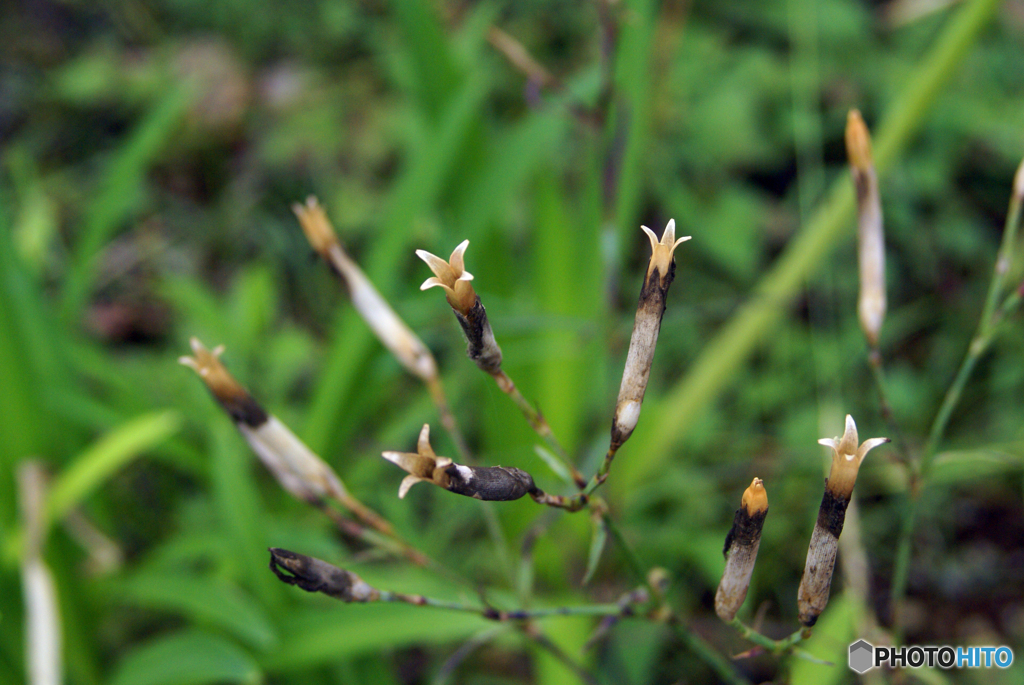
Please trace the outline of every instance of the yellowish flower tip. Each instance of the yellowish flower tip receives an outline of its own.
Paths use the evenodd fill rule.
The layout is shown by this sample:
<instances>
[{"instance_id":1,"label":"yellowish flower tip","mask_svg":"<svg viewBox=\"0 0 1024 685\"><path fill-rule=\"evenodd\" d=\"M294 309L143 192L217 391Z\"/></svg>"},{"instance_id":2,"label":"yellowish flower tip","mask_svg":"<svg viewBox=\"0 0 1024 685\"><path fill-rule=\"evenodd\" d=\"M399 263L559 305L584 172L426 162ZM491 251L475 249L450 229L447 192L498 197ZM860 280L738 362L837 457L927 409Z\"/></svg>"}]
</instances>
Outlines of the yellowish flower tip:
<instances>
[{"instance_id":1,"label":"yellowish flower tip","mask_svg":"<svg viewBox=\"0 0 1024 685\"><path fill-rule=\"evenodd\" d=\"M417 453L405 453L393 451L382 452L382 457L390 461L409 473L402 481L399 491L399 497L403 499L411 487L420 481L429 481L447 489L449 479L444 469L453 463L451 459L446 457L438 457L431 447L429 439L429 424L424 424L417 442Z\"/></svg>"},{"instance_id":2,"label":"yellowish flower tip","mask_svg":"<svg viewBox=\"0 0 1024 685\"><path fill-rule=\"evenodd\" d=\"M647 235L651 243L652 253L647 274L648 279L656 268L662 278L668 273L674 256L674 251L678 245L691 239L691 235L675 239L675 221L671 218L665 229L660 240L650 228L644 226L640 227Z\"/></svg>"},{"instance_id":3,"label":"yellowish flower tip","mask_svg":"<svg viewBox=\"0 0 1024 685\"><path fill-rule=\"evenodd\" d=\"M750 486L744 491L741 501L741 506L746 510L747 514L752 516L768 510L768 500L766 490L761 479L755 477Z\"/></svg>"},{"instance_id":4,"label":"yellowish flower tip","mask_svg":"<svg viewBox=\"0 0 1024 685\"><path fill-rule=\"evenodd\" d=\"M340 244L331 224L324 211L314 196L309 196L305 203L295 203L292 207L309 242L316 252L326 257L333 245Z\"/></svg>"},{"instance_id":5,"label":"yellowish flower tip","mask_svg":"<svg viewBox=\"0 0 1024 685\"><path fill-rule=\"evenodd\" d=\"M867 172L873 164L870 135L866 125L859 111L854 109L849 111L845 135L848 156L850 164L861 173Z\"/></svg>"},{"instance_id":6,"label":"yellowish flower tip","mask_svg":"<svg viewBox=\"0 0 1024 685\"><path fill-rule=\"evenodd\" d=\"M417 250L415 254L424 261L435 275L427 280L421 285L420 289L425 290L438 285L444 289L449 305L466 316L476 303L476 294L470 282L474 277L464 268L464 254L469 244L469 240L465 240L456 247L448 261L442 259L424 250Z\"/></svg>"},{"instance_id":7,"label":"yellowish flower tip","mask_svg":"<svg viewBox=\"0 0 1024 685\"><path fill-rule=\"evenodd\" d=\"M241 386L230 374L218 358L225 350L223 345L215 347L211 352L195 337L191 337L190 342L194 357L183 356L178 359L179 363L193 369L208 387L215 397L223 401L233 399L246 394L245 390Z\"/></svg>"},{"instance_id":8,"label":"yellowish flower tip","mask_svg":"<svg viewBox=\"0 0 1024 685\"><path fill-rule=\"evenodd\" d=\"M833 458L829 476L827 486L834 494L848 498L853 489L861 463L868 452L875 447L890 442L890 438L871 438L858 445L858 435L856 425L851 415L847 415L844 436L831 439L826 438L818 440L819 444L832 448L833 452Z\"/></svg>"}]
</instances>

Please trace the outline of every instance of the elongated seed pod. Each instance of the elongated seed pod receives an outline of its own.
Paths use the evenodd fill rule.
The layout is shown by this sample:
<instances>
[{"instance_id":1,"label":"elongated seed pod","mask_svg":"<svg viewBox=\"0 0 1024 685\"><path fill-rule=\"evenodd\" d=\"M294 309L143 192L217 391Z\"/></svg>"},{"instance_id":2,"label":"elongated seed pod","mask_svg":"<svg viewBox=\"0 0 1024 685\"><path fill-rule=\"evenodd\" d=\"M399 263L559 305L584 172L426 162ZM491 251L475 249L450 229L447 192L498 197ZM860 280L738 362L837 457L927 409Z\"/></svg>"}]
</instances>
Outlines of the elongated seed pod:
<instances>
[{"instance_id":1,"label":"elongated seed pod","mask_svg":"<svg viewBox=\"0 0 1024 685\"><path fill-rule=\"evenodd\" d=\"M798 617L805 626L813 626L828 602L838 546L838 539L842 531L846 513L861 463L869 450L881 444L889 442L889 438L872 438L859 445L856 425L851 416L847 415L845 432L841 439L823 439L818 442L833 449L833 458L816 522L809 545L804 571L798 591Z\"/></svg>"},{"instance_id":2,"label":"elongated seed pod","mask_svg":"<svg viewBox=\"0 0 1024 685\"><path fill-rule=\"evenodd\" d=\"M675 221L670 219L660 241L648 227L642 227L649 237L652 247L652 254L642 287L612 424L609 454L613 454L631 435L637 424L649 377L660 329L661 321L665 311L668 291L675 274L674 249L690 237L675 239Z\"/></svg>"},{"instance_id":3,"label":"elongated seed pod","mask_svg":"<svg viewBox=\"0 0 1024 685\"><path fill-rule=\"evenodd\" d=\"M725 569L715 597L715 609L718 616L724 621L731 621L741 606L747 594L759 547L762 528L768 512L767 493L760 478L754 478L750 486L744 491L741 501L741 506L735 513L733 525L727 535L723 552L726 557Z\"/></svg>"},{"instance_id":4,"label":"elongated seed pod","mask_svg":"<svg viewBox=\"0 0 1024 685\"><path fill-rule=\"evenodd\" d=\"M380 592L366 583L355 573L339 568L319 559L278 548L269 548L270 555L270 568L282 582L299 587L307 592L322 593L348 603L353 602L371 602L380 599Z\"/></svg>"},{"instance_id":5,"label":"elongated seed pod","mask_svg":"<svg viewBox=\"0 0 1024 685\"><path fill-rule=\"evenodd\" d=\"M487 501L509 501L516 500L529 493L536 491L536 487L530 474L518 468L497 466L491 467L482 467L451 464L445 470L448 480L447 491Z\"/></svg>"},{"instance_id":6,"label":"elongated seed pod","mask_svg":"<svg viewBox=\"0 0 1024 685\"><path fill-rule=\"evenodd\" d=\"M249 393L227 370L219 359L223 346L208 350L194 337L191 341L194 357L180 357L180 362L196 371L213 396L233 420L237 428L254 452L283 488L299 499L309 502L331 499L338 501L362 519L380 530L389 529L388 524L352 497L331 467L313 452L283 423L263 409Z\"/></svg>"},{"instance_id":7,"label":"elongated seed pod","mask_svg":"<svg viewBox=\"0 0 1024 685\"><path fill-rule=\"evenodd\" d=\"M396 313L367 277L355 261L345 252L324 211L312 195L304 204L295 203L293 209L309 242L346 285L354 307L378 338L407 370L425 382L436 382L438 375L436 361L427 347Z\"/></svg>"},{"instance_id":8,"label":"elongated seed pod","mask_svg":"<svg viewBox=\"0 0 1024 685\"><path fill-rule=\"evenodd\" d=\"M429 425L425 424L421 430L415 454L391 451L383 452L382 456L410 474L403 479L398 496L404 498L411 486L422 481L430 482L453 493L488 501L510 501L518 499L527 494L540 493L529 473L517 468L497 466L490 467L468 466L454 463L450 458L436 455L429 441Z\"/></svg>"},{"instance_id":9,"label":"elongated seed pod","mask_svg":"<svg viewBox=\"0 0 1024 685\"><path fill-rule=\"evenodd\" d=\"M860 288L858 302L858 314L860 325L870 347L877 348L878 339L887 308L885 276L885 253L883 219L877 176L872 156L870 134L858 110L850 110L845 136L852 177L856 191L858 222L858 257Z\"/></svg>"}]
</instances>

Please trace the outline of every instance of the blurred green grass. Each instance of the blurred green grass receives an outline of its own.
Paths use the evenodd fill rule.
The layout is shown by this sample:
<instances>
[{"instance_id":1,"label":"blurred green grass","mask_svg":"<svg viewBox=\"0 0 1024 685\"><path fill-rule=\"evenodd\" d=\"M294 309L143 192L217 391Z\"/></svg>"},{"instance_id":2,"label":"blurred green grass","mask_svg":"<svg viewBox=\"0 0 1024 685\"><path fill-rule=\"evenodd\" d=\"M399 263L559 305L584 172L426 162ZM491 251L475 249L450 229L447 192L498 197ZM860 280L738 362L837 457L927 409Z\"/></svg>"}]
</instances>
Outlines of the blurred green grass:
<instances>
[{"instance_id":1,"label":"blurred green grass","mask_svg":"<svg viewBox=\"0 0 1024 685\"><path fill-rule=\"evenodd\" d=\"M420 571L354 556L315 512L292 500L260 469L200 384L174 363L192 335L226 347L225 364L335 468L353 491L426 552L447 559L510 606L514 589L474 507L424 487L397 501L398 473L378 456L381 449L410 449L423 422L437 423L429 398L373 338L305 244L288 205L315 192L374 283L437 354L457 414L481 462L525 467L549 490L558 483L532 449L536 439L502 394L463 358L462 341L441 298L416 289L427 273L411 252L418 247L443 255L469 237L467 260L515 380L590 472L602 456L647 248L640 223L659 231L672 216L685 236L643 417L611 473L609 504L641 558L674 576L673 603L726 653L735 643L710 610L724 536L740 492L754 474L765 479L773 506L745 615L766 603L769 631L795 626L793 601L821 483L820 437L837 433L848 411L866 436L884 433L855 318L856 276L842 134L847 109L858 106L877 130L890 253L890 316L883 334L893 405L908 437L923 437L976 324L1024 136L1019 18L1008 7L982 32L965 31L961 50L940 41L953 23L998 3L976 2L893 26L870 4L836 0L820 3L622 3L612 52L603 55L600 12L541 2L437 7L421 0L358 4L319 2L254 11L251 3L165 0L92 9L46 1L0 17L5 38L0 100L0 526L5 554L0 579L0 681L25 680L14 466L28 456L41 457L54 476L53 512L79 510L124 551L124 565L90 572L88 551L65 526L53 527L44 556L58 578L69 682L423 682L468 637L492 627L477 619L407 607L339 607L289 591L266 572L265 547L287 546L351 566L383 587L444 596L457 592ZM950 427L949 454L928 493L912 580L912 641L1023 643L1024 580L1007 561L1022 552L1021 331L1015 324L980 369ZM557 518L535 546L536 603L553 605L612 599L634 582L611 542L590 587L579 588L589 548L590 523L581 515ZM627 622L585 660L609 682L711 681L710 671L664 635ZM858 489L874 602L885 597L905 479L885 455L867 462ZM565 669L512 630L476 651L458 671L458 682L567 682ZM537 97L486 39L492 24L517 37L565 86ZM540 512L520 501L497 510L512 557ZM555 620L543 625L570 652L587 640L591 623ZM846 595L825 613L844 640L851 629ZM745 663L752 678L776 677L772 661ZM839 660L823 626L821 656ZM820 682L800 666L793 682ZM602 116L574 116L581 103ZM439 454L453 448L436 430Z\"/></svg>"}]
</instances>

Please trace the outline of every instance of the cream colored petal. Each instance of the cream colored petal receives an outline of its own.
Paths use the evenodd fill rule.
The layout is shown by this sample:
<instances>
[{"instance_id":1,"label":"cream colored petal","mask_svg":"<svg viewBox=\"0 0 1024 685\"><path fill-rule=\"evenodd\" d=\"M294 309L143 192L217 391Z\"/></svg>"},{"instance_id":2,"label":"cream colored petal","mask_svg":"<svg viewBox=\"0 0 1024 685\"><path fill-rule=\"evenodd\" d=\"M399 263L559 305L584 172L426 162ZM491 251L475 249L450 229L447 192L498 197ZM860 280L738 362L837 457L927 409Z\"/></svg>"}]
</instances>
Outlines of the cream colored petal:
<instances>
[{"instance_id":1,"label":"cream colored petal","mask_svg":"<svg viewBox=\"0 0 1024 685\"><path fill-rule=\"evenodd\" d=\"M434 454L429 441L430 433L430 429L429 424L424 424L419 435L417 445L418 452L422 455L428 455L433 456Z\"/></svg>"},{"instance_id":2,"label":"cream colored petal","mask_svg":"<svg viewBox=\"0 0 1024 685\"><path fill-rule=\"evenodd\" d=\"M456 277L460 277L464 272L464 255L469 243L468 238L458 245L452 253L449 261L450 267L454 272Z\"/></svg>"},{"instance_id":3,"label":"cream colored petal","mask_svg":"<svg viewBox=\"0 0 1024 685\"><path fill-rule=\"evenodd\" d=\"M660 241L662 245L671 246L675 241L675 223L674 219L670 219L663 233Z\"/></svg>"},{"instance_id":4,"label":"cream colored petal","mask_svg":"<svg viewBox=\"0 0 1024 685\"><path fill-rule=\"evenodd\" d=\"M398 495L400 499L403 499L406 495L411 487L417 483L425 480L414 475L408 475L401 482Z\"/></svg>"},{"instance_id":5,"label":"cream colored petal","mask_svg":"<svg viewBox=\"0 0 1024 685\"><path fill-rule=\"evenodd\" d=\"M850 457L856 454L859 446L857 430L856 425L851 415L847 415L845 430L840 442L836 449L845 456Z\"/></svg>"},{"instance_id":6,"label":"cream colored petal","mask_svg":"<svg viewBox=\"0 0 1024 685\"><path fill-rule=\"evenodd\" d=\"M692 236L684 236L676 239L672 245L673 251L679 245L684 242L691 240Z\"/></svg>"},{"instance_id":7,"label":"cream colored petal","mask_svg":"<svg viewBox=\"0 0 1024 685\"><path fill-rule=\"evenodd\" d=\"M420 286L420 290L423 291L436 286L444 288L447 290L451 290L451 288L447 285L440 279L438 277L432 276L424 281Z\"/></svg>"},{"instance_id":8,"label":"cream colored petal","mask_svg":"<svg viewBox=\"0 0 1024 685\"><path fill-rule=\"evenodd\" d=\"M444 260L424 250L416 250L416 255L424 261L438 278L443 283L451 287L456 280L457 276L449 264Z\"/></svg>"},{"instance_id":9,"label":"cream colored petal","mask_svg":"<svg viewBox=\"0 0 1024 685\"><path fill-rule=\"evenodd\" d=\"M652 252L654 251L659 242L657 237L651 229L647 227L642 225L641 228L647 235L651 243Z\"/></svg>"},{"instance_id":10,"label":"cream colored petal","mask_svg":"<svg viewBox=\"0 0 1024 685\"><path fill-rule=\"evenodd\" d=\"M834 450L838 451L839 444L838 439L826 438L818 439L818 443L824 446L828 446Z\"/></svg>"},{"instance_id":11,"label":"cream colored petal","mask_svg":"<svg viewBox=\"0 0 1024 685\"><path fill-rule=\"evenodd\" d=\"M885 444L890 442L890 439L883 437L878 438L867 439L860 447L857 453L857 459L862 460L870 450L880 445Z\"/></svg>"},{"instance_id":12,"label":"cream colored petal","mask_svg":"<svg viewBox=\"0 0 1024 685\"><path fill-rule=\"evenodd\" d=\"M416 472L419 464L422 458L417 454L408 453L393 451L382 452L382 457L410 473Z\"/></svg>"}]
</instances>

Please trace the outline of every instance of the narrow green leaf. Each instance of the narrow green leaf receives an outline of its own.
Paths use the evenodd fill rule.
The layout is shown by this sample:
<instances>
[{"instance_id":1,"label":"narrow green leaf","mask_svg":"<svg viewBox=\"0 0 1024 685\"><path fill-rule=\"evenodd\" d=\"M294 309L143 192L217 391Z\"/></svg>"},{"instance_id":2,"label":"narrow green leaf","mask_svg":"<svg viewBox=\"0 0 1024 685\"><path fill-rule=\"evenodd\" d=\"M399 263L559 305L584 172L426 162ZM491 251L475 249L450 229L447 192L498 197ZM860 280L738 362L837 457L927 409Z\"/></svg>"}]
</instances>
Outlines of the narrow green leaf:
<instances>
[{"instance_id":1,"label":"narrow green leaf","mask_svg":"<svg viewBox=\"0 0 1024 685\"><path fill-rule=\"evenodd\" d=\"M1024 464L1024 459L1021 455L994 449L980 449L965 451L945 452L938 455L933 461L928 486L962 482L1013 471L1019 471Z\"/></svg>"},{"instance_id":2,"label":"narrow green leaf","mask_svg":"<svg viewBox=\"0 0 1024 685\"><path fill-rule=\"evenodd\" d=\"M157 157L171 139L178 126L188 100L185 89L171 89L154 107L135 129L130 137L108 163L97 194L90 204L78 242L75 246L71 269L65 285L62 310L65 317L74 315L87 299L93 275L96 258L104 244L136 208L146 180L145 170Z\"/></svg>"},{"instance_id":3,"label":"narrow green leaf","mask_svg":"<svg viewBox=\"0 0 1024 685\"><path fill-rule=\"evenodd\" d=\"M607 528L603 518L599 516L592 516L593 532L586 571L582 581L582 585L587 585L590 581L596 569L604 549L607 539Z\"/></svg>"},{"instance_id":4,"label":"narrow green leaf","mask_svg":"<svg viewBox=\"0 0 1024 685\"><path fill-rule=\"evenodd\" d=\"M75 458L56 480L47 498L46 509L48 520L52 522L61 518L119 469L137 456L165 440L179 429L180 419L176 413L167 411L147 414L129 421L108 433Z\"/></svg>"},{"instance_id":5,"label":"narrow green leaf","mask_svg":"<svg viewBox=\"0 0 1024 685\"><path fill-rule=\"evenodd\" d=\"M233 643L217 635L196 630L189 630L156 639L129 653L120 663L109 685L199 685L205 683L259 683L262 679L260 668L249 654Z\"/></svg>"},{"instance_id":6,"label":"narrow green leaf","mask_svg":"<svg viewBox=\"0 0 1024 685\"><path fill-rule=\"evenodd\" d=\"M556 475L566 483L572 483L572 477L565 465L556 455L546 448L540 445L534 445L534 451Z\"/></svg>"},{"instance_id":7,"label":"narrow green leaf","mask_svg":"<svg viewBox=\"0 0 1024 685\"><path fill-rule=\"evenodd\" d=\"M276 641L274 630L254 599L237 586L223 579L175 573L144 573L117 584L118 598L136 605L180 614L197 622L224 629L253 647L266 648Z\"/></svg>"}]
</instances>

